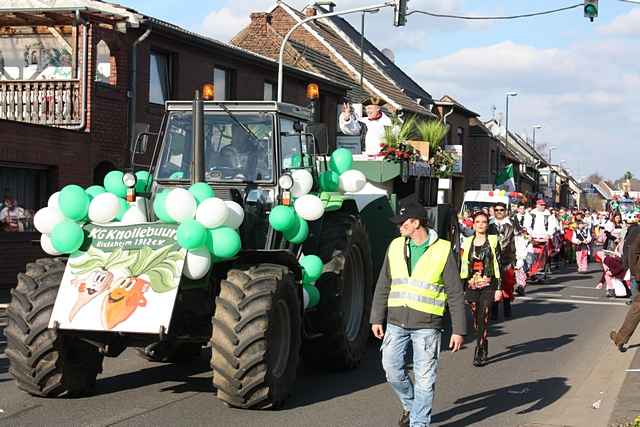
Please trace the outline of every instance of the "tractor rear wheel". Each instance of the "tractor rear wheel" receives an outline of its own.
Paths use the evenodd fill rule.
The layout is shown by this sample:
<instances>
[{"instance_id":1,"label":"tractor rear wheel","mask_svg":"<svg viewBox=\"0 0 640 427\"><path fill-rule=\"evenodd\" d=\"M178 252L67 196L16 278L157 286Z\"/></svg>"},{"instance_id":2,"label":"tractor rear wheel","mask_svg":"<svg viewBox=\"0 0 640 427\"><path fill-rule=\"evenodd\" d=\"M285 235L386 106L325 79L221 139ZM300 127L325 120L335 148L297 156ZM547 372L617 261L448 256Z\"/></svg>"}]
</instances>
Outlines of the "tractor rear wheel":
<instances>
[{"instance_id":1,"label":"tractor rear wheel","mask_svg":"<svg viewBox=\"0 0 640 427\"><path fill-rule=\"evenodd\" d=\"M287 267L273 264L262 264L246 269L233 269L228 272L227 279L222 281L220 293L216 300L215 314L213 318L212 353L213 382L219 399L233 407L257 409L275 408L281 405L290 393L296 378L302 336L300 291L295 282L293 274Z\"/></svg>"},{"instance_id":2,"label":"tractor rear wheel","mask_svg":"<svg viewBox=\"0 0 640 427\"><path fill-rule=\"evenodd\" d=\"M18 387L32 395L46 397L79 396L89 394L95 386L98 373L102 372L103 357L95 346L68 335L62 335L48 326L57 294L65 268L64 260L58 259L40 259L33 263L28 264L26 273L18 275L18 286L12 290L12 299L7 311L8 325L4 332L7 339L7 347L5 352L10 362L9 372L17 382Z\"/></svg>"},{"instance_id":3,"label":"tractor rear wheel","mask_svg":"<svg viewBox=\"0 0 640 427\"><path fill-rule=\"evenodd\" d=\"M303 347L304 360L315 366L323 366L332 369L350 369L359 365L366 351L370 331L369 320L374 289L371 254L367 231L359 218L354 215L343 212L335 212L325 219L318 254L325 264L336 258L341 258L344 262L342 270L338 273L325 272L317 282L317 286L321 293L317 316L313 323L322 335L306 342Z\"/></svg>"}]
</instances>

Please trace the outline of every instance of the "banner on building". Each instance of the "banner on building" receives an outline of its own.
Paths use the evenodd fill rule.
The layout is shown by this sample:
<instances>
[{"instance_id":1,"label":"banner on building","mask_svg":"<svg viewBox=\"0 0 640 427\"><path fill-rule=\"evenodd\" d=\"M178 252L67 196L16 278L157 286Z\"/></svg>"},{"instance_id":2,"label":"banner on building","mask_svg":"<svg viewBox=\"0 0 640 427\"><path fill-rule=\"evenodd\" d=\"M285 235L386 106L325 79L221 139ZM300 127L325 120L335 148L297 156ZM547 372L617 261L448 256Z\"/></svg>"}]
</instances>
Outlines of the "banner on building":
<instances>
[{"instance_id":1,"label":"banner on building","mask_svg":"<svg viewBox=\"0 0 640 427\"><path fill-rule=\"evenodd\" d=\"M496 179L496 187L505 191L510 192L516 191L515 178L513 167L513 164L509 164L501 171L497 174Z\"/></svg>"}]
</instances>

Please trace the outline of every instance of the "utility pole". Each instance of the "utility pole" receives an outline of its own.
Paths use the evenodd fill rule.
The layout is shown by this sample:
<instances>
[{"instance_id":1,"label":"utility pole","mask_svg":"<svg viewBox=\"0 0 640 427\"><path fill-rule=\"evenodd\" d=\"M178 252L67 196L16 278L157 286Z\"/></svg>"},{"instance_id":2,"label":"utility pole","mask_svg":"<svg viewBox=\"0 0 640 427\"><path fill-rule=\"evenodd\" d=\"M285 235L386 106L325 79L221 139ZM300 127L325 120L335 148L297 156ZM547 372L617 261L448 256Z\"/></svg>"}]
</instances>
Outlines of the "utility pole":
<instances>
[{"instance_id":1,"label":"utility pole","mask_svg":"<svg viewBox=\"0 0 640 427\"><path fill-rule=\"evenodd\" d=\"M532 125L533 131L533 137L532 146L535 152L536 145L535 138L536 133L536 129L540 129L543 127L540 125L534 125L533 127Z\"/></svg>"}]
</instances>

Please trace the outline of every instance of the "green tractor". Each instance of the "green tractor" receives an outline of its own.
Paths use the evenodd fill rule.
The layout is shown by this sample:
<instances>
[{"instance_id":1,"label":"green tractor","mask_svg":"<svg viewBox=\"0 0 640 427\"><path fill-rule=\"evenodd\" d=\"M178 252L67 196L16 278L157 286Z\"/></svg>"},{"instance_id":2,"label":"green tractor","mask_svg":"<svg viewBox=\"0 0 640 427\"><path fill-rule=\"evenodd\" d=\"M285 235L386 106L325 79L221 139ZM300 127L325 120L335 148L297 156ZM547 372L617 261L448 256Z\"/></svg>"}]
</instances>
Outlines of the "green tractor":
<instances>
[{"instance_id":1,"label":"green tractor","mask_svg":"<svg viewBox=\"0 0 640 427\"><path fill-rule=\"evenodd\" d=\"M320 187L321 174L329 170L329 158L311 132L310 111L294 105L272 102L219 102L198 100L169 102L154 147L146 150L151 134L141 134L132 149L132 169L142 167L133 160L146 159L153 183L140 190L132 173L124 174L128 200L145 218L136 224L84 225L83 263L76 256L42 259L30 264L19 278L8 309L7 348L11 374L24 392L43 397L90 395L105 357L117 357L128 347L134 347L148 360L179 363L197 358L204 348L210 347L214 387L220 400L233 407L258 409L279 407L293 388L301 358L310 365L332 369L356 368L366 352L370 329L368 323L374 287L387 245L397 232L386 219L395 212L395 191L401 190L403 196L434 187L432 181L425 186L423 178L401 178L400 166L384 162L353 161L354 167L364 172L375 191L365 195L323 191ZM158 223L154 203L168 190L189 187L195 183L207 183L219 198L241 206L245 217L238 231L243 248L234 256L214 260L204 276L195 280L185 277L180 253L161 246L162 242L175 242L176 225ZM311 193L320 195L325 214L308 223L308 238L300 243L273 228L268 216L277 206L292 206L296 172L305 169L313 178ZM323 267L315 286L320 296L314 303L302 285L306 273L299 260L308 255L320 257ZM126 241L128 252L113 242ZM88 274L70 281L70 277L79 272ZM121 279L115 272L128 271Z\"/></svg>"}]
</instances>

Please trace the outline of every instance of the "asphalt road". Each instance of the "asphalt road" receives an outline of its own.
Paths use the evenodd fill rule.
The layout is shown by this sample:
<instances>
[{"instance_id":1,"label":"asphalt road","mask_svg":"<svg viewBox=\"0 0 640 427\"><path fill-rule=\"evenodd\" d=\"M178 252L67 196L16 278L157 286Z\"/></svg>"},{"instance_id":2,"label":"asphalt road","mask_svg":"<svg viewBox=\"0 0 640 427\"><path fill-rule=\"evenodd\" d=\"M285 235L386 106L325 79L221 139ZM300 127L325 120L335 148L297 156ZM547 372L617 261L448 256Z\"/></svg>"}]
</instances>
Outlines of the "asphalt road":
<instances>
[{"instance_id":1,"label":"asphalt road","mask_svg":"<svg viewBox=\"0 0 640 427\"><path fill-rule=\"evenodd\" d=\"M473 344L470 336L464 350L454 354L447 351L442 353L434 407L433 426L537 426L554 425L583 426L607 426L613 414L617 396L640 340L640 334L630 341L630 350L619 354L608 340L608 331L618 326L627 312L623 301L604 298L602 291L593 288L600 275L595 272L581 276L573 272L557 272L549 284L529 286L526 298L519 298L513 307L514 319L492 325L489 344L490 364L482 368L472 367ZM302 368L294 391L285 408L277 411L246 411L230 409L215 399L212 389L210 372L206 358L186 366L148 363L129 350L116 359L107 359L94 396L74 399L47 399L33 398L18 390L7 373L7 358L0 354L0 426L77 426L81 425L150 426L300 426L396 426L400 411L399 403L385 381L377 345L372 344L365 361L358 370L340 373L326 373L307 366Z\"/></svg>"}]
</instances>

